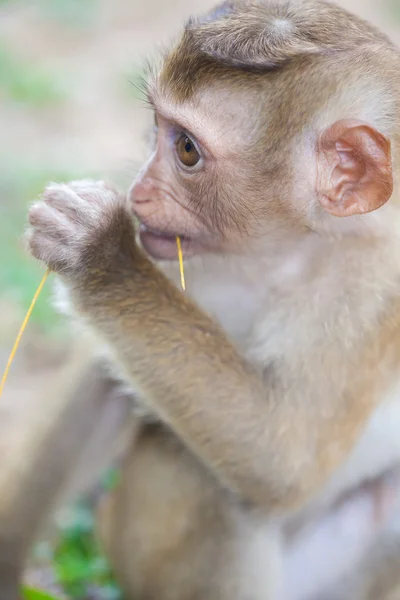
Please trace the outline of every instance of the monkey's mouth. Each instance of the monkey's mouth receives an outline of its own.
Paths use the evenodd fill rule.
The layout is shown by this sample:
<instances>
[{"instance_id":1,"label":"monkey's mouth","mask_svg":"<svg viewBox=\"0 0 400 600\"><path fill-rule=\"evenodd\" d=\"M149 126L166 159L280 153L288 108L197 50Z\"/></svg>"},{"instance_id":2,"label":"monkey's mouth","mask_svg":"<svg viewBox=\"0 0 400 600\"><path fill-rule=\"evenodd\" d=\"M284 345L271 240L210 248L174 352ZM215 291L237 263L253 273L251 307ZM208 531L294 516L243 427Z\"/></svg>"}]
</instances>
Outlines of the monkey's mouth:
<instances>
[{"instance_id":1,"label":"monkey's mouth","mask_svg":"<svg viewBox=\"0 0 400 600\"><path fill-rule=\"evenodd\" d=\"M183 255L185 257L193 255L195 251L193 240L185 236L178 233L166 232L151 228L143 223L141 223L139 229L139 236L141 244L146 252L155 259L162 260L173 260L178 258L178 253L176 237L180 236Z\"/></svg>"}]
</instances>

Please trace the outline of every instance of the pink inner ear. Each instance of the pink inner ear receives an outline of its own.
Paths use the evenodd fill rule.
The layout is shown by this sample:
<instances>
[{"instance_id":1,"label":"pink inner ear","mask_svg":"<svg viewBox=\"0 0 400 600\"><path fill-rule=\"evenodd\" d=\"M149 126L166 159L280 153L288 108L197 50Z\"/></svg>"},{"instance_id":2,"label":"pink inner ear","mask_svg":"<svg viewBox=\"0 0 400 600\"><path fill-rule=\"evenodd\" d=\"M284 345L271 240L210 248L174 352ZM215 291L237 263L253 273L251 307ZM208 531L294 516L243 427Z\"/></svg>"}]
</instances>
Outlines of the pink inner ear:
<instances>
[{"instance_id":1,"label":"pink inner ear","mask_svg":"<svg viewBox=\"0 0 400 600\"><path fill-rule=\"evenodd\" d=\"M320 141L318 162L319 180L319 196L321 204L327 211L336 216L349 216L373 211L380 207L390 198L393 186L390 147L390 141L369 125L360 121L350 120L344 120L336 123L323 132Z\"/></svg>"},{"instance_id":2,"label":"pink inner ear","mask_svg":"<svg viewBox=\"0 0 400 600\"><path fill-rule=\"evenodd\" d=\"M333 171L331 179L333 184L346 182L350 183L354 183L361 180L361 178L365 175L366 167L361 155L357 155L352 148L348 147L346 150L342 149L337 152L338 156L340 160L337 167ZM342 145L338 144L337 148Z\"/></svg>"}]
</instances>

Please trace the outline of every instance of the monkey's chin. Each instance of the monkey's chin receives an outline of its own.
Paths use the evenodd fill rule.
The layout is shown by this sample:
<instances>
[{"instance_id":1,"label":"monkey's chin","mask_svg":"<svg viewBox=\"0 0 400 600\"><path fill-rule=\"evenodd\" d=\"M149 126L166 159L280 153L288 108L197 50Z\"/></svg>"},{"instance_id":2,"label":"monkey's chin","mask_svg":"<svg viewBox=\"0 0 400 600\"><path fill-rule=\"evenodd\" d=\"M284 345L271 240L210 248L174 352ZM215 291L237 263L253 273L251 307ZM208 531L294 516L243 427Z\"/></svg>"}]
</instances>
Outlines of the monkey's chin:
<instances>
[{"instance_id":1,"label":"monkey's chin","mask_svg":"<svg viewBox=\"0 0 400 600\"><path fill-rule=\"evenodd\" d=\"M144 250L152 257L157 260L173 260L178 258L178 253L176 240L176 236L165 235L147 230L140 230L139 233L140 242ZM196 250L194 242L188 238L181 237L182 250L184 258L192 256L196 253Z\"/></svg>"}]
</instances>

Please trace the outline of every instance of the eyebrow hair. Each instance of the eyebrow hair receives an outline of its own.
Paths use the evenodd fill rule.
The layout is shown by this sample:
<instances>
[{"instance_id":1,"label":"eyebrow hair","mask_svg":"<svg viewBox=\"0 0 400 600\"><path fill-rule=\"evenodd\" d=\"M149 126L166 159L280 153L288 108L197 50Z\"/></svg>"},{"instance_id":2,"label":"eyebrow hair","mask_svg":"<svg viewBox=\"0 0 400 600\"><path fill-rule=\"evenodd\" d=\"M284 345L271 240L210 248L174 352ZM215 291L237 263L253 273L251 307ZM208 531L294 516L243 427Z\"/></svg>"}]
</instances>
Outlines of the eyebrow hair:
<instances>
[{"instance_id":1,"label":"eyebrow hair","mask_svg":"<svg viewBox=\"0 0 400 600\"><path fill-rule=\"evenodd\" d=\"M175 124L180 128L188 133L189 135L194 137L206 150L212 154L210 146L201 133L199 135L193 128L193 122L191 122L183 116L179 117L179 113L176 111L166 111L163 107L164 102L161 99L160 93L158 94L156 86L150 84L147 88L146 93L147 97L147 101L152 108L166 120Z\"/></svg>"}]
</instances>

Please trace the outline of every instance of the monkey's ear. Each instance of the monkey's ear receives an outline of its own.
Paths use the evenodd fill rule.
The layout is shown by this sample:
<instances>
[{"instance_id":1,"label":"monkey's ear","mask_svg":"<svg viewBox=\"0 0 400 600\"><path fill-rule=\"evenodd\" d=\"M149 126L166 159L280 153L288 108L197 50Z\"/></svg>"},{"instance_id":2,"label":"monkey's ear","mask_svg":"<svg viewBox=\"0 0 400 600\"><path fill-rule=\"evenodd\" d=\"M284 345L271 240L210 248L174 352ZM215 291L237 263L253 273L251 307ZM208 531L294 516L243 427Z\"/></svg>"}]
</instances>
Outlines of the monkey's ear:
<instances>
[{"instance_id":1,"label":"monkey's ear","mask_svg":"<svg viewBox=\"0 0 400 600\"><path fill-rule=\"evenodd\" d=\"M317 189L319 200L324 209L335 216L342 217L371 212L377 209L388 201L392 194L393 188L393 182L390 141L375 129L366 123L356 120L345 119L335 123L323 132L319 140L318 157L318 176Z\"/></svg>"}]
</instances>

